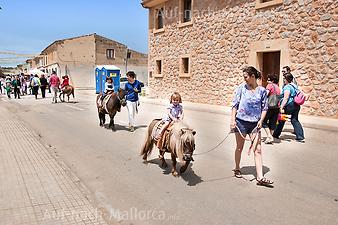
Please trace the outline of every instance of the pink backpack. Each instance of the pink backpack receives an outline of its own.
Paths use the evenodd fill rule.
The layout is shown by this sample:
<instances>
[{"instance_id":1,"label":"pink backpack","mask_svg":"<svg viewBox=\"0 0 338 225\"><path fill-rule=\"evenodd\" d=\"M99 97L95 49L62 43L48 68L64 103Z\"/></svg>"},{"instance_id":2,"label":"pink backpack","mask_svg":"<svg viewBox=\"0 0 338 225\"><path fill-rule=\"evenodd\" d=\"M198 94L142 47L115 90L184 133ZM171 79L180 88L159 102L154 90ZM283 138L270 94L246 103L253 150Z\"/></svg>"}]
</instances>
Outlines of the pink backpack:
<instances>
[{"instance_id":1,"label":"pink backpack","mask_svg":"<svg viewBox=\"0 0 338 225\"><path fill-rule=\"evenodd\" d=\"M291 86L295 89L296 93L296 95L294 97L294 102L299 105L303 105L306 99L306 98L303 92L301 91L295 86L291 84Z\"/></svg>"}]
</instances>

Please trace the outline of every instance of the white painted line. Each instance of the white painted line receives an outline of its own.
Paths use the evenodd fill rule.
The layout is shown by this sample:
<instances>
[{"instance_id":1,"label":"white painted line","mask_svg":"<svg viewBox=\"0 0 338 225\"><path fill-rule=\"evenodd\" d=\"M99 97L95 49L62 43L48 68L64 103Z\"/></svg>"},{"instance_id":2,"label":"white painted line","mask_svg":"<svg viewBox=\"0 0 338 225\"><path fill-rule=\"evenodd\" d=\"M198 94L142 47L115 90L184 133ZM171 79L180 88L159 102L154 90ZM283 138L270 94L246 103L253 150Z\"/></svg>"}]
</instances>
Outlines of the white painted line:
<instances>
[{"instance_id":1,"label":"white painted line","mask_svg":"<svg viewBox=\"0 0 338 225\"><path fill-rule=\"evenodd\" d=\"M2 101L7 102L9 101L5 99L1 99L3 100Z\"/></svg>"},{"instance_id":2,"label":"white painted line","mask_svg":"<svg viewBox=\"0 0 338 225\"><path fill-rule=\"evenodd\" d=\"M72 108L80 111L84 111L86 109L84 109L74 106L63 104L66 106L70 108Z\"/></svg>"}]
</instances>

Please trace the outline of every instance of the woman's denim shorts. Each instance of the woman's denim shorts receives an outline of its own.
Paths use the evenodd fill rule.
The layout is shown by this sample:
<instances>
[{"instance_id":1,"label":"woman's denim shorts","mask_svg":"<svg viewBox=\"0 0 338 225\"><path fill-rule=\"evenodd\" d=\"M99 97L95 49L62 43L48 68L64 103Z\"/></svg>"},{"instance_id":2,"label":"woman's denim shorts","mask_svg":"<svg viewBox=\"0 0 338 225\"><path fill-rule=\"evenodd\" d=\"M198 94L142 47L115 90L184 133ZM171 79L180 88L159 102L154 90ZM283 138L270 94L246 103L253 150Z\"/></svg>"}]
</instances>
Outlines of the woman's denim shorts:
<instances>
[{"instance_id":1,"label":"woman's denim shorts","mask_svg":"<svg viewBox=\"0 0 338 225\"><path fill-rule=\"evenodd\" d=\"M259 122L250 122L246 121L236 118L236 122L237 128L236 127L235 132L239 132L238 129L240 130L240 131L243 135L252 133L252 132L256 127L258 123Z\"/></svg>"}]
</instances>

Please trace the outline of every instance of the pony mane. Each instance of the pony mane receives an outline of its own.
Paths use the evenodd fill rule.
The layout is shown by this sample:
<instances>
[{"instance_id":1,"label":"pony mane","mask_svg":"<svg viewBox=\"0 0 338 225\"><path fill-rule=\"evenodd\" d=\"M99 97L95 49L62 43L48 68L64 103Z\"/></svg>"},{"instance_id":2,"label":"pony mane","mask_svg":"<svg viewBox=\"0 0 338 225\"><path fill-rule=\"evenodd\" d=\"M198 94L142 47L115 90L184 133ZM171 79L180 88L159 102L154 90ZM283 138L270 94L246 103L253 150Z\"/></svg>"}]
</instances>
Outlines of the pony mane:
<instances>
[{"instance_id":1,"label":"pony mane","mask_svg":"<svg viewBox=\"0 0 338 225\"><path fill-rule=\"evenodd\" d=\"M173 124L172 133L169 144L171 149L175 152L177 157L183 162L184 145L188 143L192 146L195 142L195 139L193 133L192 135L192 131L187 124L182 121L178 121ZM186 132L182 132L182 129L188 131Z\"/></svg>"}]
</instances>

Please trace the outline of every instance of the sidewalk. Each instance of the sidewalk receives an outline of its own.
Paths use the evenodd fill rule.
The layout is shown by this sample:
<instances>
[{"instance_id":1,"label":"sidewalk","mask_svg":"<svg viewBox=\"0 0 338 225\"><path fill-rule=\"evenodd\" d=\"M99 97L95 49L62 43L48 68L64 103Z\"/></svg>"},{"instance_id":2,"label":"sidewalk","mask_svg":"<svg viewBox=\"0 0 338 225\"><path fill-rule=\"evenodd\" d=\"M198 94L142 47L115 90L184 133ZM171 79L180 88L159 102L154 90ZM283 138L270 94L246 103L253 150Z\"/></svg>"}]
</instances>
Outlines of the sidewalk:
<instances>
[{"instance_id":1,"label":"sidewalk","mask_svg":"<svg viewBox=\"0 0 338 225\"><path fill-rule=\"evenodd\" d=\"M89 192L82 186L79 179L75 177L65 165L57 161L39 139L39 135L28 129L24 123L14 118L6 108L1 105L0 110L0 213L0 224L6 225L39 224L106 224L99 210L90 203L87 196Z\"/></svg>"},{"instance_id":2,"label":"sidewalk","mask_svg":"<svg viewBox=\"0 0 338 225\"><path fill-rule=\"evenodd\" d=\"M329 131L338 132L338 119L333 119L321 117L311 116L304 115L300 114L299 119L304 127L308 128L325 130ZM185 109L196 111L212 113L218 114L222 114L227 116L231 116L231 108L227 106L212 105L187 102L183 103ZM156 99L143 96L140 96L140 102L143 103L162 105L164 106L168 104L168 99ZM95 96L95 91L91 90L77 90L82 94Z\"/></svg>"},{"instance_id":3,"label":"sidewalk","mask_svg":"<svg viewBox=\"0 0 338 225\"><path fill-rule=\"evenodd\" d=\"M300 114L299 119L304 127L331 131L338 132L338 119L322 118L323 117L308 116ZM183 104L185 109L196 111L206 112L210 113L221 114L228 116L232 115L231 114L231 107L225 106L214 105L202 104L198 103L184 102ZM159 99L155 99L141 96L143 97L140 97L140 102L159 105L166 105L169 103L168 100Z\"/></svg>"}]
</instances>

